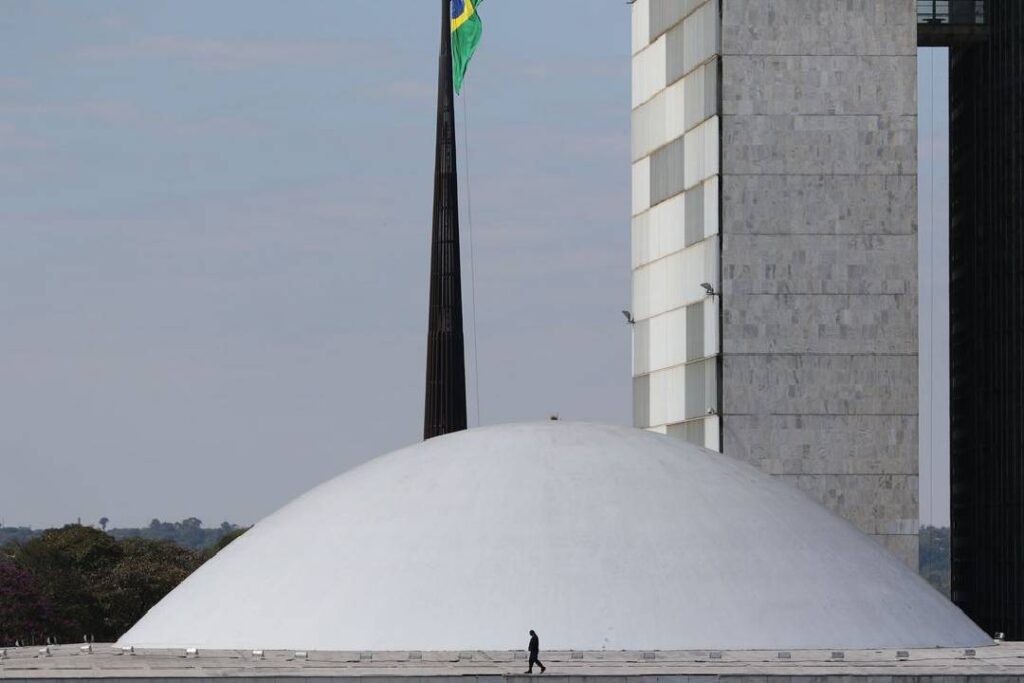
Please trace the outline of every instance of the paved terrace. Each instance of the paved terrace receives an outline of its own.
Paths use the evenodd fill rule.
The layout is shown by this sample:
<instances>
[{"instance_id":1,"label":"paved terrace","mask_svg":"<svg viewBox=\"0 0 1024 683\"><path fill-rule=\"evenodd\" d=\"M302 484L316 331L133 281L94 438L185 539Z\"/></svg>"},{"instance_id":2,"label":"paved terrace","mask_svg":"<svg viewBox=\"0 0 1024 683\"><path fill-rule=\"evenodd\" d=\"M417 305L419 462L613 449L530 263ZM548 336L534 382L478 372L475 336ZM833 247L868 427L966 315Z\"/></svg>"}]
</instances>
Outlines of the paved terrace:
<instances>
[{"instance_id":1,"label":"paved terrace","mask_svg":"<svg viewBox=\"0 0 1024 683\"><path fill-rule=\"evenodd\" d=\"M472 651L456 652L357 652L231 651L137 650L131 653L106 645L95 644L90 651L79 645L52 646L48 652L37 647L0 650L0 679L34 681L87 678L95 681L162 680L260 679L260 683L316 678L346 681L361 678L393 679L408 683L410 678L432 679L430 683L501 683L512 680L524 683L525 653ZM549 670L543 677L557 683L587 683L587 679L600 679L599 683L626 683L627 678L643 679L641 683L746 683L741 678L764 683L767 676L792 683L823 683L822 679L858 679L857 683L892 683L894 677L914 678L914 683L961 683L968 677L981 677L993 683L1024 683L1024 643L1005 643L972 651L960 649L936 649L837 651L674 651L542 652L542 658Z\"/></svg>"}]
</instances>

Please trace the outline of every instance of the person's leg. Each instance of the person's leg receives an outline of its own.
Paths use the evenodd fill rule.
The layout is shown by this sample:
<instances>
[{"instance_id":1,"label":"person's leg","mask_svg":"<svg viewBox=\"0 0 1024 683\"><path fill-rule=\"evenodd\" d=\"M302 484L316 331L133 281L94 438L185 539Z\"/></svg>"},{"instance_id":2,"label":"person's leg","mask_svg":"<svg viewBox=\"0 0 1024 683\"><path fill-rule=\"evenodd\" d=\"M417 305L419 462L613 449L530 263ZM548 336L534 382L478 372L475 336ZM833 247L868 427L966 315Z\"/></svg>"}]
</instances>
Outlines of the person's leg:
<instances>
[{"instance_id":1,"label":"person's leg","mask_svg":"<svg viewBox=\"0 0 1024 683\"><path fill-rule=\"evenodd\" d=\"M531 652L529 656L528 671L525 673L532 673L533 666L537 661L537 656L535 653Z\"/></svg>"},{"instance_id":2,"label":"person's leg","mask_svg":"<svg viewBox=\"0 0 1024 683\"><path fill-rule=\"evenodd\" d=\"M546 670L546 668L540 660L535 658L537 664L540 668L541 672L542 675Z\"/></svg>"}]
</instances>

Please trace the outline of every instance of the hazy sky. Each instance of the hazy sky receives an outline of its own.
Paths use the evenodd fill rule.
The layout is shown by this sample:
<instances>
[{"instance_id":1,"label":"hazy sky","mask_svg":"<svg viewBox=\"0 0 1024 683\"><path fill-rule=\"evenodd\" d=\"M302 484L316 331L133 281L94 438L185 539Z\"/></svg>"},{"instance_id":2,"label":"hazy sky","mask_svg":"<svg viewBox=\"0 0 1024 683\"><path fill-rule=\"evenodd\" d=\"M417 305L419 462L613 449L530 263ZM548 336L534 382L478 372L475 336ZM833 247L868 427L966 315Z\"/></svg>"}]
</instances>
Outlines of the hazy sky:
<instances>
[{"instance_id":1,"label":"hazy sky","mask_svg":"<svg viewBox=\"0 0 1024 683\"><path fill-rule=\"evenodd\" d=\"M388 3L278 0L34 2L9 0L0 19L0 518L7 524L50 525L109 516L116 527L196 515L209 524L254 521L313 485L363 460L418 440L421 434L439 3L403 0ZM469 163L462 146L463 210L472 191L480 413L477 406L468 248L465 283L471 424L561 417L630 423L629 330L618 311L629 306L629 8L619 0L485 2L485 38L468 78ZM922 179L922 220L942 222L945 187ZM933 360L924 321L921 364L945 362L941 343ZM922 167L930 167L924 141L935 127L922 118ZM944 371L933 395L937 407L947 392ZM935 470L934 491L944 488L945 465Z\"/></svg>"},{"instance_id":2,"label":"hazy sky","mask_svg":"<svg viewBox=\"0 0 1024 683\"><path fill-rule=\"evenodd\" d=\"M439 15L438 2L262 1L127 2L6 2L0 21L0 373L0 516L9 524L47 525L108 515L116 526L194 515L208 523L254 521L301 492L351 465L421 438ZM492 2L483 5L487 35L468 78L470 174L473 205L481 420L488 423L561 416L624 423L630 422L629 330L618 311L629 306L629 8L619 1ZM471 423L477 423L471 376Z\"/></svg>"},{"instance_id":3,"label":"hazy sky","mask_svg":"<svg viewBox=\"0 0 1024 683\"><path fill-rule=\"evenodd\" d=\"M949 202L948 50L944 48L919 49L919 187L920 341L920 478L921 520L944 526L949 524L949 264L948 224Z\"/></svg>"}]
</instances>

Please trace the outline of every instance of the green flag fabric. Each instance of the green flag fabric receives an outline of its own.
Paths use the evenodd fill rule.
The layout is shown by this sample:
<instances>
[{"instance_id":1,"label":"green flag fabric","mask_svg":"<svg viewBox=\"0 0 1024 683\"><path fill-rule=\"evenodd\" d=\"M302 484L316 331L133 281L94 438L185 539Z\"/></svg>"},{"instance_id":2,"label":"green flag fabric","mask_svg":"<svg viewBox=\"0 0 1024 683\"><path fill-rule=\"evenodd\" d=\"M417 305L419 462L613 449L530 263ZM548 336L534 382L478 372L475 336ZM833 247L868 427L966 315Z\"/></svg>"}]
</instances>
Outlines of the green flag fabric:
<instances>
[{"instance_id":1,"label":"green flag fabric","mask_svg":"<svg viewBox=\"0 0 1024 683\"><path fill-rule=\"evenodd\" d=\"M454 86L456 93L461 93L464 77L469 63L481 38L482 32L482 22L477 9L483 0L451 0L451 26L453 73Z\"/></svg>"}]
</instances>

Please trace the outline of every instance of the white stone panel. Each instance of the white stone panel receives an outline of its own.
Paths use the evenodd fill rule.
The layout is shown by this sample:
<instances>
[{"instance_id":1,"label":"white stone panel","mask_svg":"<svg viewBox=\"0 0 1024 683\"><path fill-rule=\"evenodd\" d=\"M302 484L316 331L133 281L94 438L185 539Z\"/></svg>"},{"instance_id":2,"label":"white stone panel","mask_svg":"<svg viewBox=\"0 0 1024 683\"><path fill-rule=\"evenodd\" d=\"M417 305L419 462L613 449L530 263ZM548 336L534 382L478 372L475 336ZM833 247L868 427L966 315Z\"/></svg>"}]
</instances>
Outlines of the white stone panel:
<instances>
[{"instance_id":1,"label":"white stone panel","mask_svg":"<svg viewBox=\"0 0 1024 683\"><path fill-rule=\"evenodd\" d=\"M655 425L666 424L683 421L686 417L685 400L685 374L686 366L678 366L651 373L650 378L650 424Z\"/></svg>"},{"instance_id":2,"label":"white stone panel","mask_svg":"<svg viewBox=\"0 0 1024 683\"><path fill-rule=\"evenodd\" d=\"M633 269L685 248L685 195L680 194L655 206L633 219Z\"/></svg>"},{"instance_id":3,"label":"white stone panel","mask_svg":"<svg viewBox=\"0 0 1024 683\"><path fill-rule=\"evenodd\" d=\"M651 191L650 186L650 157L645 157L633 164L632 169L632 212L634 216L643 212L649 208Z\"/></svg>"},{"instance_id":4,"label":"white stone panel","mask_svg":"<svg viewBox=\"0 0 1024 683\"><path fill-rule=\"evenodd\" d=\"M632 6L632 55L636 53L648 46L650 33L650 0L636 0Z\"/></svg>"},{"instance_id":5,"label":"white stone panel","mask_svg":"<svg viewBox=\"0 0 1024 683\"><path fill-rule=\"evenodd\" d=\"M719 134L719 118L715 116L686 134L684 143L685 153L684 174L686 190L690 188L719 172L719 147L720 143Z\"/></svg>"},{"instance_id":6,"label":"white stone panel","mask_svg":"<svg viewBox=\"0 0 1024 683\"><path fill-rule=\"evenodd\" d=\"M718 61L711 61L699 67L687 75L682 81L685 93L684 127L689 130L709 117L718 113Z\"/></svg>"},{"instance_id":7,"label":"white stone panel","mask_svg":"<svg viewBox=\"0 0 1024 683\"><path fill-rule=\"evenodd\" d=\"M666 87L666 39L662 37L635 55L632 60L632 108L636 108L653 97L657 93Z\"/></svg>"},{"instance_id":8,"label":"white stone panel","mask_svg":"<svg viewBox=\"0 0 1024 683\"><path fill-rule=\"evenodd\" d=\"M720 230L719 221L719 215L720 187L719 176L715 175L707 179L703 184L704 198L704 234L705 238L718 234Z\"/></svg>"},{"instance_id":9,"label":"white stone panel","mask_svg":"<svg viewBox=\"0 0 1024 683\"><path fill-rule=\"evenodd\" d=\"M688 304L704 300L706 294L700 284L704 282L717 283L719 245L717 240L707 240L638 268L633 275L633 289L634 315L636 320L642 320Z\"/></svg>"},{"instance_id":10,"label":"white stone panel","mask_svg":"<svg viewBox=\"0 0 1024 683\"><path fill-rule=\"evenodd\" d=\"M704 447L716 451L720 449L720 416L712 416L704 419Z\"/></svg>"},{"instance_id":11,"label":"white stone panel","mask_svg":"<svg viewBox=\"0 0 1024 683\"><path fill-rule=\"evenodd\" d=\"M719 334L720 304L721 296L708 296L704 303L704 323L703 327L705 356L712 356L720 354ZM717 285L718 279L708 281ZM717 270L717 261L714 266Z\"/></svg>"},{"instance_id":12,"label":"white stone panel","mask_svg":"<svg viewBox=\"0 0 1024 683\"><path fill-rule=\"evenodd\" d=\"M686 363L686 308L682 307L636 323L634 329L634 362L633 375L636 376Z\"/></svg>"},{"instance_id":13,"label":"white stone panel","mask_svg":"<svg viewBox=\"0 0 1024 683\"><path fill-rule=\"evenodd\" d=\"M720 52L719 5L718 0L712 0L688 17L685 23L685 48L687 71L688 71Z\"/></svg>"},{"instance_id":14,"label":"white stone panel","mask_svg":"<svg viewBox=\"0 0 1024 683\"><path fill-rule=\"evenodd\" d=\"M683 82L677 82L659 93L650 100L632 111L632 157L634 161L650 154L655 150L682 136L685 132L685 90Z\"/></svg>"},{"instance_id":15,"label":"white stone panel","mask_svg":"<svg viewBox=\"0 0 1024 683\"><path fill-rule=\"evenodd\" d=\"M682 74L686 74L719 52L720 38L718 0L712 0L688 16L682 25L683 33L683 62Z\"/></svg>"}]
</instances>

